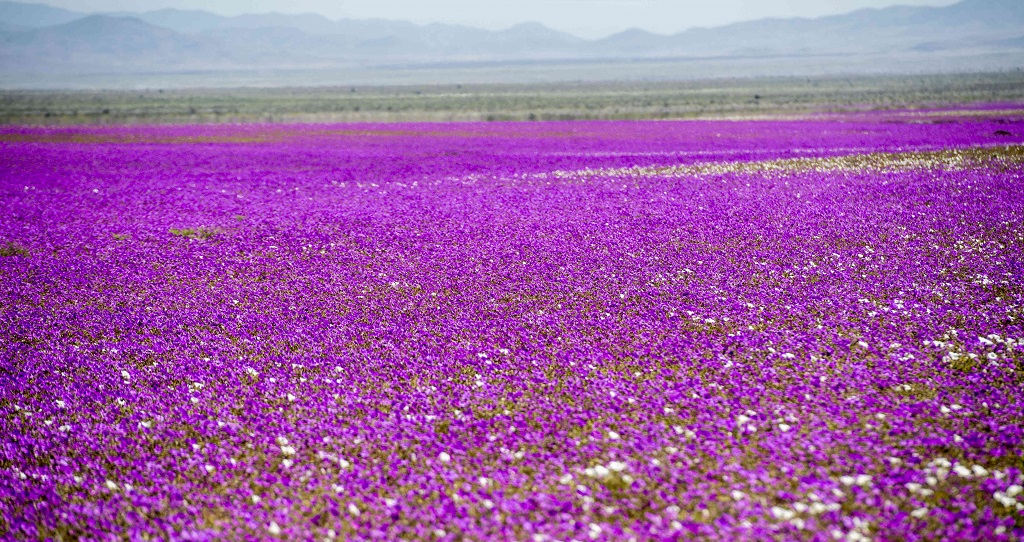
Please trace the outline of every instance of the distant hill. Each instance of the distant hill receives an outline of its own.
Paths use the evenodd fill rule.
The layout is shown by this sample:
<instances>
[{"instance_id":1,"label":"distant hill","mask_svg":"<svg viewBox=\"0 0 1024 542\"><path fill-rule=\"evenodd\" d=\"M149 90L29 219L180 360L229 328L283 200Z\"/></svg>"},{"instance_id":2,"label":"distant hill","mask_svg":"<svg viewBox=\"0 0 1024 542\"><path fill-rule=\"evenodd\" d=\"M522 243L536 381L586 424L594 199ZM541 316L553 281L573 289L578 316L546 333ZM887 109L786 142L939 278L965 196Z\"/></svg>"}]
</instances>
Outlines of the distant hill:
<instances>
[{"instance_id":1,"label":"distant hill","mask_svg":"<svg viewBox=\"0 0 1024 542\"><path fill-rule=\"evenodd\" d=\"M167 29L151 25L135 18L100 15L89 15L64 24L2 34L3 69L18 68L20 63L31 62L30 69L43 71L81 68L90 69L101 68L109 71L162 68L189 68L205 64L202 59L211 56L220 61L213 64L227 65L228 56L216 51L215 45Z\"/></svg>"},{"instance_id":2,"label":"distant hill","mask_svg":"<svg viewBox=\"0 0 1024 542\"><path fill-rule=\"evenodd\" d=\"M138 14L134 13L118 13L118 15L135 17L152 25L169 29L181 33L193 33L207 31L217 28L227 18L212 13L198 10L187 10L165 9Z\"/></svg>"},{"instance_id":3,"label":"distant hill","mask_svg":"<svg viewBox=\"0 0 1024 542\"><path fill-rule=\"evenodd\" d=\"M0 23L11 26L29 28L36 28L64 24L81 18L89 14L38 4L33 4L17 2L0 2Z\"/></svg>"},{"instance_id":4,"label":"distant hill","mask_svg":"<svg viewBox=\"0 0 1024 542\"><path fill-rule=\"evenodd\" d=\"M711 28L696 28L668 36L632 29L598 40L586 40L530 22L499 31L444 24L419 25L403 21L342 19L333 20L319 15L268 13L226 17L199 10L163 10L140 13L82 13L36 4L0 1L0 72L90 73L185 70L311 69L463 62L511 62L628 59L737 57L819 57L823 55L944 55L999 54L1018 67L1024 66L1020 43L1024 28L1024 0L965 0L947 7L896 7L860 10L842 15L816 18L764 19Z\"/></svg>"}]
</instances>

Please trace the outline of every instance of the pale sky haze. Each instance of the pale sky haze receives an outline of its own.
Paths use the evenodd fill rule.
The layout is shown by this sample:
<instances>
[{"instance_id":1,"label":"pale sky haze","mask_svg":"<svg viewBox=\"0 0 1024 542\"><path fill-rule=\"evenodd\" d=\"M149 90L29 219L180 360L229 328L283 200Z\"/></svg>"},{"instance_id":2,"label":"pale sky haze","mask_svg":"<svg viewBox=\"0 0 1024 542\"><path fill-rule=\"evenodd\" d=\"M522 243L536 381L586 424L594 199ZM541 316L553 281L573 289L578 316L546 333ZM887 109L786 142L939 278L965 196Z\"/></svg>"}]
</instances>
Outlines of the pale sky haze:
<instances>
[{"instance_id":1,"label":"pale sky haze","mask_svg":"<svg viewBox=\"0 0 1024 542\"><path fill-rule=\"evenodd\" d=\"M501 29L523 22L536 21L553 28L588 38L601 37L630 28L639 28L663 34L675 33L692 27L718 26L732 22L770 17L814 17L843 13L863 8L879 8L894 5L939 6L954 4L955 0L635 0L46 0L42 3L79 11L149 11L166 8L200 9L226 15L277 11L287 13L318 13L333 19L346 18L383 18L412 21L421 24L435 22L463 24L491 29Z\"/></svg>"}]
</instances>

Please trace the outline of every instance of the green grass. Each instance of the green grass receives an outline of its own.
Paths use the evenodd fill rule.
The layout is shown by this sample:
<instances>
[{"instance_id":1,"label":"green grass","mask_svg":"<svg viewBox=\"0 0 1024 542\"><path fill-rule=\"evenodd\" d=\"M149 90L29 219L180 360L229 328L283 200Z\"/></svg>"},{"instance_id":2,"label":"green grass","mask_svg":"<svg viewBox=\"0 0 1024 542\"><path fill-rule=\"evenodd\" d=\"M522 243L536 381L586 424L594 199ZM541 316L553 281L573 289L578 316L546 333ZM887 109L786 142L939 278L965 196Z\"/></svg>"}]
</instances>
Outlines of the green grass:
<instances>
[{"instance_id":1,"label":"green grass","mask_svg":"<svg viewBox=\"0 0 1024 542\"><path fill-rule=\"evenodd\" d=\"M27 250L17 245L12 242L8 242L5 246L0 246L0 257L23 256L27 256L31 253Z\"/></svg>"},{"instance_id":2,"label":"green grass","mask_svg":"<svg viewBox=\"0 0 1024 542\"><path fill-rule=\"evenodd\" d=\"M258 88L124 91L0 91L0 124L87 124L154 123L403 121L462 121L695 118L735 116L790 115L821 111L908 108L982 102L1024 102L1024 72L1003 72L983 74L945 75L757 78L670 82L635 82L469 85L424 85L357 87Z\"/></svg>"},{"instance_id":3,"label":"green grass","mask_svg":"<svg viewBox=\"0 0 1024 542\"><path fill-rule=\"evenodd\" d=\"M199 227L201 228L189 228L181 229L171 228L169 231L172 235L185 238L207 240L217 236L217 231L212 229L205 228Z\"/></svg>"}]
</instances>

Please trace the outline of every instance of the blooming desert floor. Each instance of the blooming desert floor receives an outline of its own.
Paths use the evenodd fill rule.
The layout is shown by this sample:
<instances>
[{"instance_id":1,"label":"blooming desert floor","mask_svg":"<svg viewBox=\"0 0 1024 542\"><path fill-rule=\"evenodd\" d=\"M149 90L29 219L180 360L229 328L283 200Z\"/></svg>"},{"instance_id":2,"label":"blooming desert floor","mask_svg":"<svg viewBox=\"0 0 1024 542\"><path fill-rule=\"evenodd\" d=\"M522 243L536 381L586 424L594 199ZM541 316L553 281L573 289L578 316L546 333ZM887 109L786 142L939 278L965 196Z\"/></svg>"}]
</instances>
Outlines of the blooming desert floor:
<instances>
[{"instance_id":1,"label":"blooming desert floor","mask_svg":"<svg viewBox=\"0 0 1024 542\"><path fill-rule=\"evenodd\" d=\"M968 110L849 114L790 120L367 125L2 128L0 139L0 537L20 539L490 539L1013 540L1024 535L1024 110L1008 105Z\"/></svg>"}]
</instances>

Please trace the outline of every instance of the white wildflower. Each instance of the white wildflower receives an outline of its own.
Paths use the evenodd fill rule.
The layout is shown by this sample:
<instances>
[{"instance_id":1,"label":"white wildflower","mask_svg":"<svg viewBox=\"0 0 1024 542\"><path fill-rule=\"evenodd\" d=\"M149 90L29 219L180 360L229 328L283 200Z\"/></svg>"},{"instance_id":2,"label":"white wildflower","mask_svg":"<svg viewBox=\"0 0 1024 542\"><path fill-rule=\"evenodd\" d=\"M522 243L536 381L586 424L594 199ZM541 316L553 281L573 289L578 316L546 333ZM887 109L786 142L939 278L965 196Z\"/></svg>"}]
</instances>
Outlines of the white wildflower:
<instances>
[{"instance_id":1,"label":"white wildflower","mask_svg":"<svg viewBox=\"0 0 1024 542\"><path fill-rule=\"evenodd\" d=\"M791 510L777 506L773 506L771 509L772 516L777 519L788 520L794 518L796 513Z\"/></svg>"},{"instance_id":2,"label":"white wildflower","mask_svg":"<svg viewBox=\"0 0 1024 542\"><path fill-rule=\"evenodd\" d=\"M993 492L993 498L997 501L1004 506L1009 507L1013 506L1018 503L1015 498L1010 496L1005 493L1000 491Z\"/></svg>"}]
</instances>

